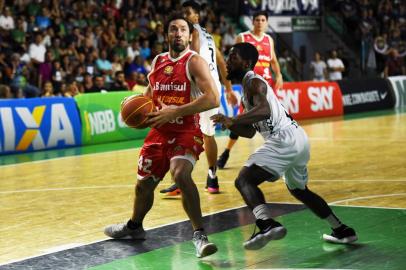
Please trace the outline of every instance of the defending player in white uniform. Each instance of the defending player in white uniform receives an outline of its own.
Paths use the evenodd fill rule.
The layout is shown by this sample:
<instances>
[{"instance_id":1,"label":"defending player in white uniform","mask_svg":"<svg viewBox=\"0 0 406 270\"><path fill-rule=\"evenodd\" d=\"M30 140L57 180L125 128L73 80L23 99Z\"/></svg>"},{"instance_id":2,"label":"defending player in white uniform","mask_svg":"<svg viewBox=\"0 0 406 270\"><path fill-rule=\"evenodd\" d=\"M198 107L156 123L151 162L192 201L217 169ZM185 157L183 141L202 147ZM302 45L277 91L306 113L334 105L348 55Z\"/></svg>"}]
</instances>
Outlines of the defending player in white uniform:
<instances>
[{"instance_id":1,"label":"defending player in white uniform","mask_svg":"<svg viewBox=\"0 0 406 270\"><path fill-rule=\"evenodd\" d=\"M258 59L258 52L254 46L249 43L240 43L233 46L227 61L228 78L242 83L243 89L243 95L244 113L232 118L220 114L214 115L211 119L239 135L245 137L252 138L258 130L266 142L252 154L241 170L234 183L256 218L256 224L260 229L259 233L255 233L243 244L246 249L255 250L263 247L271 240L283 239L287 232L283 225L273 219L262 192L257 186L266 181L275 181L284 175L287 188L292 195L303 203L320 218L325 220L333 229L330 235L324 234L323 238L327 241L338 243L348 243L358 240L355 231L341 222L334 214L323 198L309 190L307 186L308 179L307 166L310 156L310 152L308 138L305 132L287 112L277 98L269 85L263 78L252 71Z\"/></svg>"}]
</instances>

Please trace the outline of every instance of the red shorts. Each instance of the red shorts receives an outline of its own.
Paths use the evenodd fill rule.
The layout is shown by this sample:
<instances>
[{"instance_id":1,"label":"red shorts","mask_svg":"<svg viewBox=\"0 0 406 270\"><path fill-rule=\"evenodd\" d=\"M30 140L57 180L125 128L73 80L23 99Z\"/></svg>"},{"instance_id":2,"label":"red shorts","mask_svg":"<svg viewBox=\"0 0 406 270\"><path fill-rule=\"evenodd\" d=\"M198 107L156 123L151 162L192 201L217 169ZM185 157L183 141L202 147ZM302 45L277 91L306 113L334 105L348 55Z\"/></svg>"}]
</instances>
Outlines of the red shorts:
<instances>
[{"instance_id":1,"label":"red shorts","mask_svg":"<svg viewBox=\"0 0 406 270\"><path fill-rule=\"evenodd\" d=\"M144 141L144 144L141 150L138 165L138 179L141 180L151 176L156 181L162 180L169 169L171 159L176 156L185 156L186 159L190 159L193 165L203 150L203 138L200 130L195 130L179 133L170 132L166 133L159 132L155 129L151 129Z\"/></svg>"}]
</instances>

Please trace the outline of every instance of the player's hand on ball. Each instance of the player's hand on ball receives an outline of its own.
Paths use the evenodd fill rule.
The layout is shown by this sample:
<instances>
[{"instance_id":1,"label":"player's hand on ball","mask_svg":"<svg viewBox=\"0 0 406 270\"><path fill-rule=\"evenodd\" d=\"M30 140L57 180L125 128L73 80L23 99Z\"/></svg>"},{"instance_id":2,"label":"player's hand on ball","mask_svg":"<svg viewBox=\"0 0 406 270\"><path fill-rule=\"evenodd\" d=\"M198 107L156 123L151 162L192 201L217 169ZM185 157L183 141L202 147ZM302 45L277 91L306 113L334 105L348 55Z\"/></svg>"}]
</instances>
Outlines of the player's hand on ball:
<instances>
[{"instance_id":1,"label":"player's hand on ball","mask_svg":"<svg viewBox=\"0 0 406 270\"><path fill-rule=\"evenodd\" d=\"M210 119L216 124L221 124L221 126L222 130L229 129L233 124L233 119L222 114L217 114L210 117Z\"/></svg>"},{"instance_id":2,"label":"player's hand on ball","mask_svg":"<svg viewBox=\"0 0 406 270\"><path fill-rule=\"evenodd\" d=\"M172 120L176 119L177 115L177 110L175 105L168 105L164 104L161 100L157 100L160 105L160 109L156 111L147 114L148 120L147 119L147 123L150 127L157 128L158 128Z\"/></svg>"}]
</instances>

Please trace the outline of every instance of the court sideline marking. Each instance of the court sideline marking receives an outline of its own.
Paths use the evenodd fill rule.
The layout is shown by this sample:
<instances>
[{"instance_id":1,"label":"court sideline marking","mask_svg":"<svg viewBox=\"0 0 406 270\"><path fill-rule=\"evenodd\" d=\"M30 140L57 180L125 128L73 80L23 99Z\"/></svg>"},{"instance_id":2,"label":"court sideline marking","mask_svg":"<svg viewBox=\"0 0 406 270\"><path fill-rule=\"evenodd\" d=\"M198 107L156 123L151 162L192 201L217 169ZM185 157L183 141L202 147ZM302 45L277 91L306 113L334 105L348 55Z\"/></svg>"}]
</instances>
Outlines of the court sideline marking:
<instances>
[{"instance_id":1,"label":"court sideline marking","mask_svg":"<svg viewBox=\"0 0 406 270\"><path fill-rule=\"evenodd\" d=\"M72 187L51 188L37 189L30 189L12 190L0 191L0 194L6 194L23 193L36 192L59 191L81 190L92 189L103 189L110 188L108 189L115 188L131 188L136 184L124 184L122 185L108 185L94 186ZM378 182L382 183L387 182L406 182L406 179L392 179L388 180L382 179L370 179L372 180L364 179L348 179L334 180L330 180L324 179L326 180L311 180L311 182L344 182L342 181L349 182ZM234 181L221 181L221 183L226 184L234 184ZM201 185L206 184L206 182L199 181L195 181L195 183Z\"/></svg>"}]
</instances>

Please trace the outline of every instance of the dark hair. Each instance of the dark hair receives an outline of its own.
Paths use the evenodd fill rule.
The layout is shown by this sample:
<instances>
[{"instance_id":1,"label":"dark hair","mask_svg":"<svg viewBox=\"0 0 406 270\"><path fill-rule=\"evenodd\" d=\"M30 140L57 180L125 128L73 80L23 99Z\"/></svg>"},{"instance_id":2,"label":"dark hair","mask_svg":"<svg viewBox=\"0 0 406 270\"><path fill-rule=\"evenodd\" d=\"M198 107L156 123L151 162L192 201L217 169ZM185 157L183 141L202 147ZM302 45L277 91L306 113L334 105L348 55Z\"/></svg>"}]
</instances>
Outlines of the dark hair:
<instances>
[{"instance_id":1,"label":"dark hair","mask_svg":"<svg viewBox=\"0 0 406 270\"><path fill-rule=\"evenodd\" d=\"M262 11L258 11L253 14L253 20L255 20L255 18L262 15L266 17L267 21L268 19L268 15L267 11L263 10Z\"/></svg>"},{"instance_id":2,"label":"dark hair","mask_svg":"<svg viewBox=\"0 0 406 270\"><path fill-rule=\"evenodd\" d=\"M249 43L243 42L245 43L238 43L233 46L234 50L237 50L238 55L244 60L249 62L250 66L250 69L253 69L255 66L258 60L259 54L256 48L256 47Z\"/></svg>"},{"instance_id":3,"label":"dark hair","mask_svg":"<svg viewBox=\"0 0 406 270\"><path fill-rule=\"evenodd\" d=\"M115 72L115 77L116 77L121 74L123 74L125 73L121 70Z\"/></svg>"},{"instance_id":4,"label":"dark hair","mask_svg":"<svg viewBox=\"0 0 406 270\"><path fill-rule=\"evenodd\" d=\"M201 8L200 4L192 0L188 0L190 1L185 1L182 5L182 7L186 8L187 7L191 7L196 13L200 13L201 9Z\"/></svg>"},{"instance_id":5,"label":"dark hair","mask_svg":"<svg viewBox=\"0 0 406 270\"><path fill-rule=\"evenodd\" d=\"M176 20L181 19L179 20L184 20L187 24L189 28L189 32L190 34L192 33L194 28L192 23L188 22L184 17L183 13L181 12L175 12L170 14L165 24L165 33L168 33L169 24L173 21Z\"/></svg>"}]
</instances>

